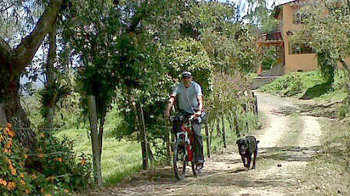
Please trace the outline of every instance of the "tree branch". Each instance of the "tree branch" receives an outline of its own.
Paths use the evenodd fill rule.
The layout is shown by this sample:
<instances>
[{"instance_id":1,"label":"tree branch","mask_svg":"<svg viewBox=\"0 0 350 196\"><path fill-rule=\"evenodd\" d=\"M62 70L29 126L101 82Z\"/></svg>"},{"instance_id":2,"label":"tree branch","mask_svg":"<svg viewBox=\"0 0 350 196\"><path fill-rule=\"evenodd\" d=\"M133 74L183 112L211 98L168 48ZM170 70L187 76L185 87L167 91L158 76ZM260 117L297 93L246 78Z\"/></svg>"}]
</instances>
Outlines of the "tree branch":
<instances>
[{"instance_id":1,"label":"tree branch","mask_svg":"<svg viewBox=\"0 0 350 196\"><path fill-rule=\"evenodd\" d=\"M1 37L0 38L0 58L1 62L9 61L9 60L11 56L12 50L11 48L5 40Z\"/></svg>"},{"instance_id":2,"label":"tree branch","mask_svg":"<svg viewBox=\"0 0 350 196\"><path fill-rule=\"evenodd\" d=\"M48 4L48 6L43 14L40 18L35 27L33 31L21 41L20 45L15 49L15 54L14 59L16 63L19 67L15 70L20 72L26 65L30 64L35 54L42 43L46 34L50 31L55 23L60 9L63 2L63 0L51 0Z\"/></svg>"}]
</instances>

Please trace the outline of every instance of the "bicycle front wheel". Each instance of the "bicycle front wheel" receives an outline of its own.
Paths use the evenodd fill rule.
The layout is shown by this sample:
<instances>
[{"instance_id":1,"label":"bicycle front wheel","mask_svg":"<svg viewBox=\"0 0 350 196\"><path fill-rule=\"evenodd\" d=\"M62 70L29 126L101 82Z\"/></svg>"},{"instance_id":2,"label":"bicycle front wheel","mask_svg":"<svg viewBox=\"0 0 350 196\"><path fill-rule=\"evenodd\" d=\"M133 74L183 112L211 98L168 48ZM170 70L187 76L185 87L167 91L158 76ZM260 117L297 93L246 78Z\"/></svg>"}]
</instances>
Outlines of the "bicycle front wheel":
<instances>
[{"instance_id":1,"label":"bicycle front wheel","mask_svg":"<svg viewBox=\"0 0 350 196\"><path fill-rule=\"evenodd\" d=\"M175 175L178 180L182 180L185 176L187 163L188 161L188 157L186 149L186 143L180 139L175 143L173 157L173 164Z\"/></svg>"}]
</instances>

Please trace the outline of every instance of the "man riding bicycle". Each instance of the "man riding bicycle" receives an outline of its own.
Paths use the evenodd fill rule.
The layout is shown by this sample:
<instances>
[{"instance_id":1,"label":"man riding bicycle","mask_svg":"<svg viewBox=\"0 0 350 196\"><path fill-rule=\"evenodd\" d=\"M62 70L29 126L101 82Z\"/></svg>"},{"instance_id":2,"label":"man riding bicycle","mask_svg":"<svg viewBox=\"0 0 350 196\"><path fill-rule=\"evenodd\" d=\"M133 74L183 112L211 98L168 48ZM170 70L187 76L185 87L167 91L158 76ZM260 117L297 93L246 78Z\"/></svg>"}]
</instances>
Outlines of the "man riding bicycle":
<instances>
[{"instance_id":1,"label":"man riding bicycle","mask_svg":"<svg viewBox=\"0 0 350 196\"><path fill-rule=\"evenodd\" d=\"M175 100L177 99L180 112L176 116L174 121L173 130L175 134L180 130L181 123L179 120L180 116L187 117L194 115L194 121L192 124L195 134L194 133L195 143L195 159L197 167L202 167L204 162L203 149L203 145L201 133L201 118L203 106L202 91L200 85L192 80L192 76L190 72L183 72L181 76L182 76L182 82L175 87L172 93L168 102L167 108L165 112L165 117L169 118L171 109L174 104Z\"/></svg>"}]
</instances>

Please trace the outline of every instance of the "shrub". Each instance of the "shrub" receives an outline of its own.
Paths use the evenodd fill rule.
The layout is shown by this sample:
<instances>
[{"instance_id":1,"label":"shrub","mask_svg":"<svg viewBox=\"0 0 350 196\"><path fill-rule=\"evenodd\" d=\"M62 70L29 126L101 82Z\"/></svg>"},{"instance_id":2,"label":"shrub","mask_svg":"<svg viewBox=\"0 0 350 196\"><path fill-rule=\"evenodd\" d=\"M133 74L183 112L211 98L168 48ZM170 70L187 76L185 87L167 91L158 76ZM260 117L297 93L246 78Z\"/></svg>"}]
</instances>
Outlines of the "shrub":
<instances>
[{"instance_id":1,"label":"shrub","mask_svg":"<svg viewBox=\"0 0 350 196\"><path fill-rule=\"evenodd\" d=\"M31 184L32 181L24 166L26 158L25 151L22 150L14 139L15 137L15 132L11 129L11 125L9 123L6 128L0 131L0 151L1 149L0 158L0 163L1 167L0 174L0 192L6 195L21 195L24 193L28 194L32 192L33 187Z\"/></svg>"},{"instance_id":2,"label":"shrub","mask_svg":"<svg viewBox=\"0 0 350 196\"><path fill-rule=\"evenodd\" d=\"M37 143L34 147L34 150L30 152L19 144L15 137L15 130L11 129L11 125L9 124L4 130L0 130L0 163L1 167L0 174L0 192L6 195L54 195L66 195L74 191L79 191L88 188L91 182L91 164L86 156L82 155L78 164L77 158L72 149L72 143L66 139L61 141L47 133L40 134L37 139Z\"/></svg>"},{"instance_id":3,"label":"shrub","mask_svg":"<svg viewBox=\"0 0 350 196\"><path fill-rule=\"evenodd\" d=\"M302 93L304 88L303 82L301 76L297 73L291 73L279 78L278 78L273 82L260 88L261 91L269 92L270 93L277 94L281 96L288 96L288 97L296 95Z\"/></svg>"}]
</instances>

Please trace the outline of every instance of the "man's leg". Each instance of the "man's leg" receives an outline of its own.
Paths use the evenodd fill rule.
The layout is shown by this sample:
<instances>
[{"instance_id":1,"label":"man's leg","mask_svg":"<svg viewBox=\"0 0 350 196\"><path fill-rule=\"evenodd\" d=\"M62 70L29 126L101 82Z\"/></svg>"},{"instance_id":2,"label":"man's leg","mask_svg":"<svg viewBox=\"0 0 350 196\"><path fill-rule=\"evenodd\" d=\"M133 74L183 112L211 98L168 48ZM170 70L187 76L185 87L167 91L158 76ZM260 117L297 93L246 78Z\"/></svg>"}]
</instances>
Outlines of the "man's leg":
<instances>
[{"instance_id":1,"label":"man's leg","mask_svg":"<svg viewBox=\"0 0 350 196\"><path fill-rule=\"evenodd\" d=\"M199 162L197 163L202 163L204 162L203 149L203 145L201 133L201 124L197 123L193 123L193 126L192 124L195 134L194 136L195 140L195 155L196 153L195 161Z\"/></svg>"}]
</instances>

